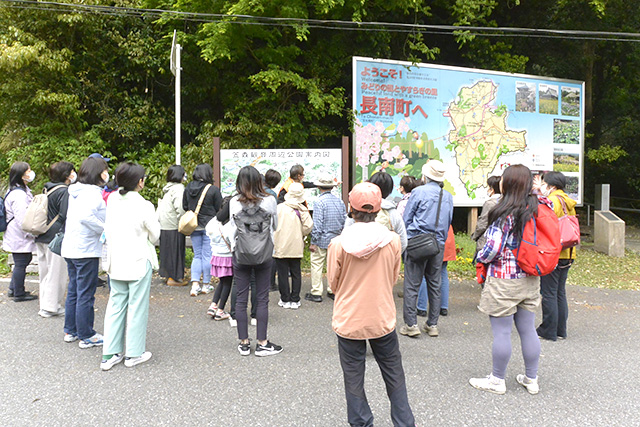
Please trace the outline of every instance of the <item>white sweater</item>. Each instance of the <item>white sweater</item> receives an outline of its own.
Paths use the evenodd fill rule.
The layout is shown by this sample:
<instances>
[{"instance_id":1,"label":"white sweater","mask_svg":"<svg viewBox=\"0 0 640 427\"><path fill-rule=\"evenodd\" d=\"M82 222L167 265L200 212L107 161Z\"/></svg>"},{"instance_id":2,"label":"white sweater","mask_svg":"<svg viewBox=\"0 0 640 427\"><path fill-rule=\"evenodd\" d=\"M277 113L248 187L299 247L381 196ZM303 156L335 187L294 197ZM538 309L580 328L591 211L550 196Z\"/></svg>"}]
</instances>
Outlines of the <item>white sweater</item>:
<instances>
[{"instance_id":1,"label":"white sweater","mask_svg":"<svg viewBox=\"0 0 640 427\"><path fill-rule=\"evenodd\" d=\"M104 267L112 279L126 281L135 281L143 277L147 271L147 261L149 261L154 269L158 269L158 262L154 244L159 239L160 233L160 227L153 204L145 199L136 192L129 192L123 196L117 191L110 196L106 214L105 231L107 250L107 259Z\"/></svg>"}]
</instances>

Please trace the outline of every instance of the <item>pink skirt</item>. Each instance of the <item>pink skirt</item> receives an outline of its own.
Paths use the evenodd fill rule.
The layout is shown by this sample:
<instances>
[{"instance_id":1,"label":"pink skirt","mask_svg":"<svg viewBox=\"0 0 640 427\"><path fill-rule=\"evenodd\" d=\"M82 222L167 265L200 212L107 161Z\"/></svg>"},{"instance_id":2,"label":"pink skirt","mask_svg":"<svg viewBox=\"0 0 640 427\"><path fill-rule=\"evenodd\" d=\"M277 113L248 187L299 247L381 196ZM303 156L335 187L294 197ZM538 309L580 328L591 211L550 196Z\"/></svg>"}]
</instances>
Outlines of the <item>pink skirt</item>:
<instances>
[{"instance_id":1,"label":"pink skirt","mask_svg":"<svg viewBox=\"0 0 640 427\"><path fill-rule=\"evenodd\" d=\"M212 276L220 278L220 277L233 276L232 257L224 257L212 256L211 263L211 274Z\"/></svg>"}]
</instances>

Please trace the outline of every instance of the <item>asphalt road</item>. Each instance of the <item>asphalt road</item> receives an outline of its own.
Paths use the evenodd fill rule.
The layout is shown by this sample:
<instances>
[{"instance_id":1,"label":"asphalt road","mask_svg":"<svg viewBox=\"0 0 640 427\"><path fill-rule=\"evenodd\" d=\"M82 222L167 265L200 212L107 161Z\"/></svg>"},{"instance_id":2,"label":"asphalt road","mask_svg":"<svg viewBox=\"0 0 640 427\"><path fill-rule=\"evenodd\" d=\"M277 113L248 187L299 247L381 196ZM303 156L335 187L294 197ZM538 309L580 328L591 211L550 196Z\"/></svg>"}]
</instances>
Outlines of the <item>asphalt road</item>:
<instances>
[{"instance_id":1,"label":"asphalt road","mask_svg":"<svg viewBox=\"0 0 640 427\"><path fill-rule=\"evenodd\" d=\"M205 315L210 296L188 297L189 288L171 288L158 283L153 284L147 344L154 357L148 363L127 369L121 363L108 372L100 371L101 348L82 349L62 341L63 318L40 319L37 302L13 303L6 297L7 280L0 284L0 426L45 425L105 425L332 426L347 425L345 398L335 338L330 326L332 303L328 299L319 304L304 302L298 311L279 308L277 292L270 295L269 339L285 348L281 354L267 358L241 357L237 351L237 334L227 321L215 322ZM411 403L418 425L471 426L576 426L640 426L640 292L603 290L572 287L568 289L570 302L569 339L555 343L543 341L539 375L541 392L533 397L515 382L515 375L524 371L517 333L513 332L513 354L508 370L507 395L499 396L473 389L468 383L469 377L489 374L491 365L491 336L488 319L476 309L480 287L471 282L452 282L450 316L440 319L440 338L429 338L424 334L416 339L399 337ZM372 355L368 355L366 388L377 426L391 426L384 385ZM96 329L101 332L108 291L102 287L96 294ZM396 298L400 325L402 299ZM302 294L311 286L306 276ZM250 326L250 335L255 339L255 328ZM37 290L37 285L29 284L26 289Z\"/></svg>"}]
</instances>

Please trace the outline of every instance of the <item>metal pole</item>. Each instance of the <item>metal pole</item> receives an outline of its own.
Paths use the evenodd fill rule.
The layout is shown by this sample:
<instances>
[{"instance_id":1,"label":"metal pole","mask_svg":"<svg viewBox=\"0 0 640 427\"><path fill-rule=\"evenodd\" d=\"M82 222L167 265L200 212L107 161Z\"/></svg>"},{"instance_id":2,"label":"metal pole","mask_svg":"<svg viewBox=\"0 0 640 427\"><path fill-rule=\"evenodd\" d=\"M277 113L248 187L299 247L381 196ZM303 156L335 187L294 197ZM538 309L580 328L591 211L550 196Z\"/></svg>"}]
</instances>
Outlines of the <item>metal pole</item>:
<instances>
[{"instance_id":1,"label":"metal pole","mask_svg":"<svg viewBox=\"0 0 640 427\"><path fill-rule=\"evenodd\" d=\"M180 95L181 79L181 44L176 44L176 56L175 60L176 64L175 79L175 159L176 157L175 163L180 166L181 162L181 99Z\"/></svg>"}]
</instances>

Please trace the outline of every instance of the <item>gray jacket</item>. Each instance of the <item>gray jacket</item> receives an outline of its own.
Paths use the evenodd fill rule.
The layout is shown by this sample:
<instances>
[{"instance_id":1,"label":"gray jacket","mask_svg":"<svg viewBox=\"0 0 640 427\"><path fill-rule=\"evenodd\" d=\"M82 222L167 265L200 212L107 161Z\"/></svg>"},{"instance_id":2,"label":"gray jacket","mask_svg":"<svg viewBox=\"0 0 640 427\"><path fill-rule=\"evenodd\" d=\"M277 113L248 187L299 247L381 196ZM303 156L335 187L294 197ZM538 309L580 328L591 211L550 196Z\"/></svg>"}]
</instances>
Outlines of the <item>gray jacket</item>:
<instances>
[{"instance_id":1,"label":"gray jacket","mask_svg":"<svg viewBox=\"0 0 640 427\"><path fill-rule=\"evenodd\" d=\"M497 204L499 200L499 195L494 195L483 204L482 211L477 223L476 229L471 237L476 242L476 253L480 251L483 247L486 242L486 237L485 239L484 234L489 225L488 220L489 213Z\"/></svg>"},{"instance_id":2,"label":"gray jacket","mask_svg":"<svg viewBox=\"0 0 640 427\"><path fill-rule=\"evenodd\" d=\"M156 212L162 230L177 230L180 217L185 213L183 206L183 195L185 187L182 183L169 182L163 188L164 196L160 201Z\"/></svg>"}]
</instances>

